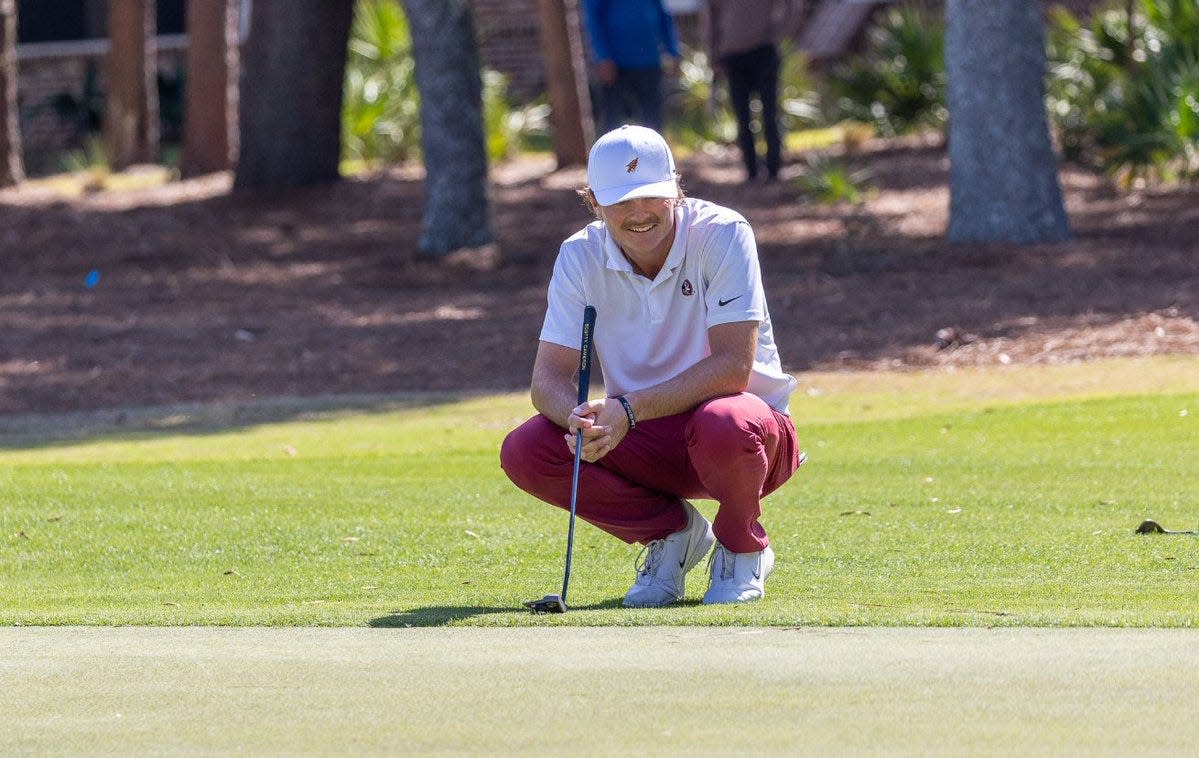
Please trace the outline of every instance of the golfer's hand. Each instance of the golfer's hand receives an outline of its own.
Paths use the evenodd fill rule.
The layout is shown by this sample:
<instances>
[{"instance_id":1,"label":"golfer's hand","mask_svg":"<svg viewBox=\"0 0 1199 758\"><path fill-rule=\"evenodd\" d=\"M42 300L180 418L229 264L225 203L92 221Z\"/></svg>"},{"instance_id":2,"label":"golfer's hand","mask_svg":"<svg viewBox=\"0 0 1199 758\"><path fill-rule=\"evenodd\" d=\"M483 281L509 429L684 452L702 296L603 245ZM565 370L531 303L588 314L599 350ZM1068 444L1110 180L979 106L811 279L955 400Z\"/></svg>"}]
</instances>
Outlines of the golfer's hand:
<instances>
[{"instance_id":1,"label":"golfer's hand","mask_svg":"<svg viewBox=\"0 0 1199 758\"><path fill-rule=\"evenodd\" d=\"M581 458L588 462L595 462L601 459L617 446L627 433L627 417L618 401L599 399L580 405L573 410L569 420L570 433L565 438L573 456L576 442L576 431L582 430L584 443Z\"/></svg>"}]
</instances>

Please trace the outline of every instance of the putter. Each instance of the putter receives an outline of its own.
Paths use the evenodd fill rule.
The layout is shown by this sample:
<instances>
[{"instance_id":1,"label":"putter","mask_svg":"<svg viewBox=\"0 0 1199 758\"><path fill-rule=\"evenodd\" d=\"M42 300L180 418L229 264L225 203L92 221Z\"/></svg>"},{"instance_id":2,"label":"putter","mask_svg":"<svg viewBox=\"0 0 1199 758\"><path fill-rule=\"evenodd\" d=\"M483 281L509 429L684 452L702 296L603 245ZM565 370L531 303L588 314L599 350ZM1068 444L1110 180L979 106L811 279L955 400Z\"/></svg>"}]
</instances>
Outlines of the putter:
<instances>
[{"instance_id":1,"label":"putter","mask_svg":"<svg viewBox=\"0 0 1199 758\"><path fill-rule=\"evenodd\" d=\"M564 575L561 595L549 594L538 600L528 601L523 604L536 614L553 613L565 613L567 609L566 600L570 576L581 457L581 449L583 445L582 429L576 431L569 513L569 522ZM590 378L591 357L596 310L593 306L587 305L584 310L578 379L578 405L587 402Z\"/></svg>"}]
</instances>

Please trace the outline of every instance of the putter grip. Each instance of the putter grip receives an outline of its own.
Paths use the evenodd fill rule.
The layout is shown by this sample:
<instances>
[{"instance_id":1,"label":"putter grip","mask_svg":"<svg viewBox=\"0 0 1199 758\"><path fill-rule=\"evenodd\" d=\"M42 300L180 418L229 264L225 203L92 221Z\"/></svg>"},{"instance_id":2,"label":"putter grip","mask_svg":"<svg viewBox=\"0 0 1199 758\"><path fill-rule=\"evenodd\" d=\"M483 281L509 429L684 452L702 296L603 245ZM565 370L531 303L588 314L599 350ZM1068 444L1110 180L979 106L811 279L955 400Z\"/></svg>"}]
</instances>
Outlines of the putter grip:
<instances>
[{"instance_id":1,"label":"putter grip","mask_svg":"<svg viewBox=\"0 0 1199 758\"><path fill-rule=\"evenodd\" d=\"M587 305L584 310L580 354L578 388L578 405L587 402L588 398L590 379L590 372L592 360L593 336L596 317L596 310L594 306Z\"/></svg>"}]
</instances>

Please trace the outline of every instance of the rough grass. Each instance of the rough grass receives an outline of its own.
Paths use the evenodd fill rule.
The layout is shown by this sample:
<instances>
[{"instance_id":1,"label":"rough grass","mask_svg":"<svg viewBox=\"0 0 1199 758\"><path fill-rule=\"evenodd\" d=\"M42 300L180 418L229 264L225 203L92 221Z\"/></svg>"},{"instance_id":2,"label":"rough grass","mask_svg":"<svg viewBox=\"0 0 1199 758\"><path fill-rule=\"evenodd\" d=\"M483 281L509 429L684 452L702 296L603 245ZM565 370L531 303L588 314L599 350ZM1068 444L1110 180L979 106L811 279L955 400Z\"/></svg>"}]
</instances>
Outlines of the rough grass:
<instances>
[{"instance_id":1,"label":"rough grass","mask_svg":"<svg viewBox=\"0 0 1199 758\"><path fill-rule=\"evenodd\" d=\"M519 603L560 589L566 517L515 490L498 470L497 451L504 432L530 412L527 396L482 397L455 401L376 399L371 408L337 411L332 403L276 421L203 409L129 412L122 424L84 424L79 417L9 423L0 457L0 624L459 625L1034 625L1195 626L1199 620L1193 592L1199 568L1199 539L1133 534L1139 521L1152 517L1175 529L1195 529L1199 507L1199 377L1193 357L910 374L804 374L792 407L810 463L766 504L764 521L780 558L763 603L710 609L697 603L706 582L702 566L691 574L687 603L671 609L630 611L618 608L638 551L584 525L577 536L570 615L533 618Z\"/></svg>"}]
</instances>

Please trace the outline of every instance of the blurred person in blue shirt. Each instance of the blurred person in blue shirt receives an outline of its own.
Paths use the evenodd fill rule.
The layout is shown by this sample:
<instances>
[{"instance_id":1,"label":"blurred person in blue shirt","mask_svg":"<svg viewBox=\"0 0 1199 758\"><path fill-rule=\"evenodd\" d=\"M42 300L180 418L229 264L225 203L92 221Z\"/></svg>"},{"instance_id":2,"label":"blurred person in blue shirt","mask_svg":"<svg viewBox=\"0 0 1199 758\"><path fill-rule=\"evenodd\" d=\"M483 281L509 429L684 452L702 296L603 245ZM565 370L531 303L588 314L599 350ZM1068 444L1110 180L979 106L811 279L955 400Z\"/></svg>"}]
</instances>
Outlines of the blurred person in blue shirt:
<instances>
[{"instance_id":1,"label":"blurred person in blue shirt","mask_svg":"<svg viewBox=\"0 0 1199 758\"><path fill-rule=\"evenodd\" d=\"M596 103L598 132L605 133L625 123L635 123L661 132L663 103L663 53L671 58L671 71L677 71L680 54L678 38L673 19L660 0L583 0L584 22L595 63L594 73L598 88Z\"/></svg>"}]
</instances>

